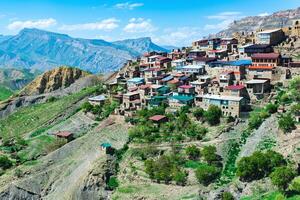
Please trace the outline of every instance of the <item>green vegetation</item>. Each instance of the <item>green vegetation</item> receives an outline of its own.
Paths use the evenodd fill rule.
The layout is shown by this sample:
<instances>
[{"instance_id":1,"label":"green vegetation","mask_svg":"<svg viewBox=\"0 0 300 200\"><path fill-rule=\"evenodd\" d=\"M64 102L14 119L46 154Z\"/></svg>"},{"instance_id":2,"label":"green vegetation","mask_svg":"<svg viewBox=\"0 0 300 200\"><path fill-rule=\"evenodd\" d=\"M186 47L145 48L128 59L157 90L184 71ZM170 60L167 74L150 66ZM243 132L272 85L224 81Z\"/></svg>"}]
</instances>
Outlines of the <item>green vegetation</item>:
<instances>
[{"instance_id":1,"label":"green vegetation","mask_svg":"<svg viewBox=\"0 0 300 200\"><path fill-rule=\"evenodd\" d=\"M1 120L0 121L0 135L4 140L10 140L10 139L18 136L20 137L30 132L43 127L43 125L50 121L54 119L61 114L66 112L67 109L72 107L77 102L81 100L88 95L92 94L96 91L97 87L90 87L92 88L87 88L75 94L70 95L53 102L44 103L22 108L13 114Z\"/></svg>"},{"instance_id":2,"label":"green vegetation","mask_svg":"<svg viewBox=\"0 0 300 200\"><path fill-rule=\"evenodd\" d=\"M107 185L108 189L111 190L115 190L119 185L119 183L116 177L110 177L108 182Z\"/></svg>"},{"instance_id":3,"label":"green vegetation","mask_svg":"<svg viewBox=\"0 0 300 200\"><path fill-rule=\"evenodd\" d=\"M145 161L145 171L149 176L151 179L155 179L158 182L164 181L167 185L172 180L176 182L176 184L180 185L184 185L187 177L187 173L181 169L180 164L181 163L178 163L181 159L175 155L163 155L158 158L159 159L153 160L155 159L149 159Z\"/></svg>"},{"instance_id":4,"label":"green vegetation","mask_svg":"<svg viewBox=\"0 0 300 200\"><path fill-rule=\"evenodd\" d=\"M221 171L220 170L220 169L214 166L207 165L203 165L198 168L197 168L196 172L196 176L199 182L200 183L206 186L207 186L211 183L215 181L219 176Z\"/></svg>"},{"instance_id":5,"label":"green vegetation","mask_svg":"<svg viewBox=\"0 0 300 200\"><path fill-rule=\"evenodd\" d=\"M8 169L9 168L13 165L12 161L6 156L5 155L1 155L0 158L0 168L4 170Z\"/></svg>"},{"instance_id":6,"label":"green vegetation","mask_svg":"<svg viewBox=\"0 0 300 200\"><path fill-rule=\"evenodd\" d=\"M0 101L2 101L8 99L12 94L13 96L13 91L12 91L9 89L3 86L0 86Z\"/></svg>"},{"instance_id":7,"label":"green vegetation","mask_svg":"<svg viewBox=\"0 0 300 200\"><path fill-rule=\"evenodd\" d=\"M249 182L254 180L258 180L265 177L269 176L276 167L285 166L286 162L282 155L276 152L270 150L266 152L258 152L260 151L254 152L251 156L247 157L244 157L238 162L237 167L237 174L240 178L242 181L246 181Z\"/></svg>"},{"instance_id":8,"label":"green vegetation","mask_svg":"<svg viewBox=\"0 0 300 200\"><path fill-rule=\"evenodd\" d=\"M295 127L295 121L291 114L289 113L287 114L281 115L278 122L279 128L285 133L291 132Z\"/></svg>"},{"instance_id":9,"label":"green vegetation","mask_svg":"<svg viewBox=\"0 0 300 200\"><path fill-rule=\"evenodd\" d=\"M290 186L290 188L289 189L296 192L300 193L300 176L299 176L295 178L294 178L291 183Z\"/></svg>"},{"instance_id":10,"label":"green vegetation","mask_svg":"<svg viewBox=\"0 0 300 200\"><path fill-rule=\"evenodd\" d=\"M229 192L224 192L223 194L222 192L222 196L221 199L224 200L234 200L234 199L233 195Z\"/></svg>"},{"instance_id":11,"label":"green vegetation","mask_svg":"<svg viewBox=\"0 0 300 200\"><path fill-rule=\"evenodd\" d=\"M289 184L293 179L296 175L296 173L293 168L288 167L285 166L276 168L275 169L271 174L270 176L273 184L278 187L281 191L285 191L287 188Z\"/></svg>"},{"instance_id":12,"label":"green vegetation","mask_svg":"<svg viewBox=\"0 0 300 200\"><path fill-rule=\"evenodd\" d=\"M189 109L184 107L178 113L174 114L165 114L165 107L156 107L150 110L146 109L137 112L137 115L133 118L126 120L135 124L135 126L129 130L129 134L131 141L143 143L164 142L168 142L192 140L200 140L204 137L207 132L206 128L194 122L192 122L188 116ZM148 120L152 115L165 115L168 117L169 121L165 123L158 125Z\"/></svg>"},{"instance_id":13,"label":"green vegetation","mask_svg":"<svg viewBox=\"0 0 300 200\"><path fill-rule=\"evenodd\" d=\"M190 146L185 149L186 153L187 154L189 159L194 160L198 160L200 156L200 149L198 149L195 145L191 145L193 146Z\"/></svg>"},{"instance_id":14,"label":"green vegetation","mask_svg":"<svg viewBox=\"0 0 300 200\"><path fill-rule=\"evenodd\" d=\"M211 105L211 107L210 105L208 109L204 114L205 120L211 125L216 125L220 123L220 119L222 115L222 113L221 109L217 106Z\"/></svg>"}]
</instances>

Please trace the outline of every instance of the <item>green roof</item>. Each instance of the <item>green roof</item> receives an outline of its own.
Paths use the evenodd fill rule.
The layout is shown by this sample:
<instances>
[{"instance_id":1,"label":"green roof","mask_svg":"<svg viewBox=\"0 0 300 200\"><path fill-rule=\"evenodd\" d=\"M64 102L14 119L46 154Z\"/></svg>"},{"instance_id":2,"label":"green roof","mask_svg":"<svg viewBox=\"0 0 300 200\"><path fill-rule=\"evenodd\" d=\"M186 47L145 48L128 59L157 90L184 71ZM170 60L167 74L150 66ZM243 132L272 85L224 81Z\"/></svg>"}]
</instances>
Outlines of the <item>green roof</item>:
<instances>
[{"instance_id":1,"label":"green roof","mask_svg":"<svg viewBox=\"0 0 300 200\"><path fill-rule=\"evenodd\" d=\"M191 101L195 98L192 96L172 96L171 98L175 99L179 101L186 102Z\"/></svg>"},{"instance_id":2,"label":"green roof","mask_svg":"<svg viewBox=\"0 0 300 200\"><path fill-rule=\"evenodd\" d=\"M109 143L102 143L100 146L105 148L113 146Z\"/></svg>"}]
</instances>

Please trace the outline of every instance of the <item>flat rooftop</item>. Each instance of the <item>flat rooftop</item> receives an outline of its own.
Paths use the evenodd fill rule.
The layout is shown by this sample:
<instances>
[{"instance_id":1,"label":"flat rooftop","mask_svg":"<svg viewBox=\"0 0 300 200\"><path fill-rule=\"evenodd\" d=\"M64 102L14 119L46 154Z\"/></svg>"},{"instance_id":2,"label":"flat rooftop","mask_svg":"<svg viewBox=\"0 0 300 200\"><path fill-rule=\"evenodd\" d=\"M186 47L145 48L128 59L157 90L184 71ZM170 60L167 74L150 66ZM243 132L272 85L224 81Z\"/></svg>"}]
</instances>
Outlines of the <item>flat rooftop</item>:
<instances>
[{"instance_id":1,"label":"flat rooftop","mask_svg":"<svg viewBox=\"0 0 300 200\"><path fill-rule=\"evenodd\" d=\"M254 80L247 81L246 84L260 84L268 82L268 80L256 79L252 79Z\"/></svg>"},{"instance_id":2,"label":"flat rooftop","mask_svg":"<svg viewBox=\"0 0 300 200\"><path fill-rule=\"evenodd\" d=\"M215 95L206 94L204 95L199 95L196 97L200 97L208 99L221 100L237 101L241 101L243 98L244 97L231 96Z\"/></svg>"}]
</instances>

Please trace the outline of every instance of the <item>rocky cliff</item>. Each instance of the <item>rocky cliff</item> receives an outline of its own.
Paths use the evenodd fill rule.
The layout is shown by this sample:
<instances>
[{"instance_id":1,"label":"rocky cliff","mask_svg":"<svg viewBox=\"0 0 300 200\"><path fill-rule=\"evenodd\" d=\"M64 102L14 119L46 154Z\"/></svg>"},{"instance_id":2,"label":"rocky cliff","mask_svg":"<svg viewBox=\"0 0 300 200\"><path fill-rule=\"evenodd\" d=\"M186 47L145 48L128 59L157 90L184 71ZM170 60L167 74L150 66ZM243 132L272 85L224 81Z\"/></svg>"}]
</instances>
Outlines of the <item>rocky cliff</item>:
<instances>
[{"instance_id":1,"label":"rocky cliff","mask_svg":"<svg viewBox=\"0 0 300 200\"><path fill-rule=\"evenodd\" d=\"M291 25L293 20L298 19L300 18L300 6L299 8L276 12L270 15L264 16L252 16L241 19L242 20L237 20L231 23L228 28L218 33L217 32L217 36L222 37L231 37L233 33L238 32L251 32L255 31L259 29L270 29L279 28Z\"/></svg>"}]
</instances>

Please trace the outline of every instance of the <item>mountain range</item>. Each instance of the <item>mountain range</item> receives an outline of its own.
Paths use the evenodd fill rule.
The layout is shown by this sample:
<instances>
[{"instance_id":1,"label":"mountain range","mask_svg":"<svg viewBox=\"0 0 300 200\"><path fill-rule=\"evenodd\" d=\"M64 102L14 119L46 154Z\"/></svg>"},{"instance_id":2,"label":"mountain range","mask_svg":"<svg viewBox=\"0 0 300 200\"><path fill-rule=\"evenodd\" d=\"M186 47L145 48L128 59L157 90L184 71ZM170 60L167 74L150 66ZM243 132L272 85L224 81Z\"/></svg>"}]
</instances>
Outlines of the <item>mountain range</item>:
<instances>
[{"instance_id":1,"label":"mountain range","mask_svg":"<svg viewBox=\"0 0 300 200\"><path fill-rule=\"evenodd\" d=\"M43 71L62 65L75 66L83 70L89 71L93 73L104 73L118 70L127 60L132 59L149 51L167 51L166 49L155 44L148 37L136 39L131 39L113 42L109 42L98 39L87 39L73 38L64 34L55 33L37 29L29 29L27 28L22 30L16 36L0 36L0 67L7 67L22 68L37 69Z\"/></svg>"},{"instance_id":2,"label":"mountain range","mask_svg":"<svg viewBox=\"0 0 300 200\"><path fill-rule=\"evenodd\" d=\"M272 29L284 27L289 26L291 25L293 20L300 19L300 6L299 8L286 10L282 11L279 11L269 15L259 16L252 16L243 18L239 20L237 20L233 22L224 30L223 30L216 34L216 36L221 37L232 37L232 34L236 32L253 32L258 30L259 29Z\"/></svg>"}]
</instances>

